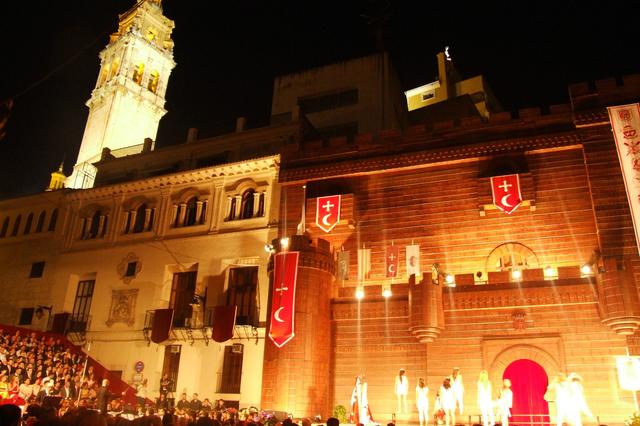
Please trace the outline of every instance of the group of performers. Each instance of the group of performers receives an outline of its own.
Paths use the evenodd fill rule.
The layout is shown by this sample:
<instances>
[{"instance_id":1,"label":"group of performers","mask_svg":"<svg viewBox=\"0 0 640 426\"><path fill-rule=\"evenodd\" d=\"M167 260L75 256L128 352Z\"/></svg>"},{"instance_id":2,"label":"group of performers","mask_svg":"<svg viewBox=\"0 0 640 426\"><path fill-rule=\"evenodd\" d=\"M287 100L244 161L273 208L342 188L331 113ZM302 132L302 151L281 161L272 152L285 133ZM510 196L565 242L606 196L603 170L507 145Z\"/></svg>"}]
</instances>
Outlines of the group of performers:
<instances>
[{"instance_id":1,"label":"group of performers","mask_svg":"<svg viewBox=\"0 0 640 426\"><path fill-rule=\"evenodd\" d=\"M550 402L555 402L557 409L556 422L558 426L568 423L574 426L582 426L581 416L583 414L593 417L585 401L582 380L577 374L573 373L567 377L561 373L550 383L544 398ZM502 426L508 426L513 404L513 394L510 380L505 378L496 400L487 370L482 370L477 381L477 403L480 410L483 426L493 426L496 421L496 412ZM446 377L436 395L434 407L434 425L452 426L456 424L456 412L463 414L464 385L459 368L454 368L451 375ZM351 423L366 425L374 420L372 416L367 397L367 384L364 376L357 376L351 399ZM423 378L419 378L415 391L415 397L419 418L420 426L427 426L429 417L429 407L428 388ZM409 382L405 369L400 369L395 379L395 393L397 400L397 414L408 414L407 398L409 390Z\"/></svg>"}]
</instances>

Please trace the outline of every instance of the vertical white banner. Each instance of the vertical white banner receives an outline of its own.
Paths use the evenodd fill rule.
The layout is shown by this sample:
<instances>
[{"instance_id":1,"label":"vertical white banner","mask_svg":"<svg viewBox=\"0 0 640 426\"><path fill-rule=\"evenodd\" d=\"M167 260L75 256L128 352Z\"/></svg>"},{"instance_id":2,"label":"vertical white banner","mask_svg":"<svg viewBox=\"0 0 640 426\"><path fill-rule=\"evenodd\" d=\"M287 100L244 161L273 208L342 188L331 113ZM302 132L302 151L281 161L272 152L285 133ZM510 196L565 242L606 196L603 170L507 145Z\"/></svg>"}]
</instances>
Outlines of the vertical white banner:
<instances>
[{"instance_id":1,"label":"vertical white banner","mask_svg":"<svg viewBox=\"0 0 640 426\"><path fill-rule=\"evenodd\" d=\"M634 104L611 107L608 108L609 115L623 176L632 218L638 248L640 253L640 237L639 233L640 221L640 104Z\"/></svg>"},{"instance_id":2,"label":"vertical white banner","mask_svg":"<svg viewBox=\"0 0 640 426\"><path fill-rule=\"evenodd\" d=\"M421 272L420 265L420 245L407 245L406 248L406 264L407 276L416 275L416 281L418 281L418 276Z\"/></svg>"},{"instance_id":3,"label":"vertical white banner","mask_svg":"<svg viewBox=\"0 0 640 426\"><path fill-rule=\"evenodd\" d=\"M357 253L358 259L358 280L362 281L370 278L371 264L371 249L358 249Z\"/></svg>"}]
</instances>

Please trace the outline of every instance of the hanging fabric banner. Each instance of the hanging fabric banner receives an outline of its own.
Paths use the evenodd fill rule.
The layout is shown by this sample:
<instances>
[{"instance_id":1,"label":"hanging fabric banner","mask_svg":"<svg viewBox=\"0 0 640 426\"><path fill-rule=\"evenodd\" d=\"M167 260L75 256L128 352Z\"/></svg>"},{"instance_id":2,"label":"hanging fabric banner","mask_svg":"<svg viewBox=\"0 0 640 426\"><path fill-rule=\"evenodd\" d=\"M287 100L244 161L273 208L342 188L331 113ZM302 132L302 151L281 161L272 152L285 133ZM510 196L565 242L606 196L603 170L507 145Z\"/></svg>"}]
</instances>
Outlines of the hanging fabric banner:
<instances>
[{"instance_id":1,"label":"hanging fabric banner","mask_svg":"<svg viewBox=\"0 0 640 426\"><path fill-rule=\"evenodd\" d=\"M224 306L216 306L214 309L214 319L212 333L212 339L217 342L221 343L229 340L233 337L235 325L237 306L235 305L226 305Z\"/></svg>"},{"instance_id":2,"label":"hanging fabric banner","mask_svg":"<svg viewBox=\"0 0 640 426\"><path fill-rule=\"evenodd\" d=\"M163 342L169 338L173 317L174 310L169 308L170 309L156 309L154 313L152 327L151 338L150 336L151 341L155 343L159 343Z\"/></svg>"},{"instance_id":3,"label":"hanging fabric banner","mask_svg":"<svg viewBox=\"0 0 640 426\"><path fill-rule=\"evenodd\" d=\"M294 337L295 290L296 286L299 254L299 252L282 252L274 255L273 285L270 323L269 337L278 348L282 347Z\"/></svg>"},{"instance_id":4,"label":"hanging fabric banner","mask_svg":"<svg viewBox=\"0 0 640 426\"><path fill-rule=\"evenodd\" d=\"M361 281L370 278L371 266L371 249L358 249L358 280Z\"/></svg>"},{"instance_id":5,"label":"hanging fabric banner","mask_svg":"<svg viewBox=\"0 0 640 426\"><path fill-rule=\"evenodd\" d=\"M416 275L416 280L421 271L420 268L420 245L407 245L406 248L406 264L407 276Z\"/></svg>"},{"instance_id":6,"label":"hanging fabric banner","mask_svg":"<svg viewBox=\"0 0 640 426\"><path fill-rule=\"evenodd\" d=\"M386 278L393 278L397 277L398 273L399 257L399 246L392 245L387 247L386 254Z\"/></svg>"},{"instance_id":7,"label":"hanging fabric banner","mask_svg":"<svg viewBox=\"0 0 640 426\"><path fill-rule=\"evenodd\" d=\"M318 197L316 201L316 225L322 230L327 233L331 231L340 221L341 195Z\"/></svg>"},{"instance_id":8,"label":"hanging fabric banner","mask_svg":"<svg viewBox=\"0 0 640 426\"><path fill-rule=\"evenodd\" d=\"M337 280L349 280L349 274L350 252L348 251L338 251L337 268Z\"/></svg>"},{"instance_id":9,"label":"hanging fabric banner","mask_svg":"<svg viewBox=\"0 0 640 426\"><path fill-rule=\"evenodd\" d=\"M490 178L493 197L493 204L505 213L510 214L516 210L522 202L522 197L520 187L519 175L515 174L496 176Z\"/></svg>"},{"instance_id":10,"label":"hanging fabric banner","mask_svg":"<svg viewBox=\"0 0 640 426\"><path fill-rule=\"evenodd\" d=\"M609 107L608 110L618 155L631 212L632 220L636 238L636 243L640 252L640 175L640 104L637 104Z\"/></svg>"}]
</instances>

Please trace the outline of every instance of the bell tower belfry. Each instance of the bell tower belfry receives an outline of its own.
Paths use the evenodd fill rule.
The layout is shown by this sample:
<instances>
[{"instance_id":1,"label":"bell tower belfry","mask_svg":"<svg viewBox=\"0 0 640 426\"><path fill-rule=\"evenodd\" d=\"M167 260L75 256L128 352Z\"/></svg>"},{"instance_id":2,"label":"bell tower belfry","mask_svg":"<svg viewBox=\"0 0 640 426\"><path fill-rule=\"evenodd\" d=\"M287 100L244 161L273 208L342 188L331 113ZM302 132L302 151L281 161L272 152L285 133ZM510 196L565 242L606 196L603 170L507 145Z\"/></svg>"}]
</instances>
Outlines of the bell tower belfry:
<instances>
[{"instance_id":1,"label":"bell tower belfry","mask_svg":"<svg viewBox=\"0 0 640 426\"><path fill-rule=\"evenodd\" d=\"M118 30L110 36L109 44L100 52L101 67L95 88L86 104L90 109L78 157L71 176L67 179L66 186L70 188L89 188L93 186L96 170L92 163L98 161L104 148L109 148L112 155L119 157L141 152L145 138L155 139L161 117L167 112L164 108L166 90L170 74L175 65L173 58L173 42L171 38L174 22L163 15L161 0L142 0L126 12L120 15Z\"/></svg>"}]
</instances>

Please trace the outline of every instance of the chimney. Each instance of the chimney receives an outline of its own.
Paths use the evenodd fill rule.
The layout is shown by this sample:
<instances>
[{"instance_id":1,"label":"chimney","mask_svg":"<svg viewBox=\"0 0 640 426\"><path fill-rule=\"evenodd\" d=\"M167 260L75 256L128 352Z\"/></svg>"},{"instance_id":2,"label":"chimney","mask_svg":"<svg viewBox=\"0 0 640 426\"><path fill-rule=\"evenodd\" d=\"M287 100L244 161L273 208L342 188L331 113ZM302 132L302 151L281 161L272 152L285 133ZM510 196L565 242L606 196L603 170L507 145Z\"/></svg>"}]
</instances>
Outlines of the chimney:
<instances>
[{"instance_id":1,"label":"chimney","mask_svg":"<svg viewBox=\"0 0 640 426\"><path fill-rule=\"evenodd\" d=\"M144 140L143 146L142 153L150 152L152 150L154 141L153 140L153 139L147 137Z\"/></svg>"},{"instance_id":2,"label":"chimney","mask_svg":"<svg viewBox=\"0 0 640 426\"><path fill-rule=\"evenodd\" d=\"M186 143L191 143L197 141L198 137L198 129L196 128L189 128L188 131Z\"/></svg>"},{"instance_id":3,"label":"chimney","mask_svg":"<svg viewBox=\"0 0 640 426\"><path fill-rule=\"evenodd\" d=\"M245 130L246 128L246 118L244 117L238 117L236 121L236 132L241 132Z\"/></svg>"}]
</instances>

